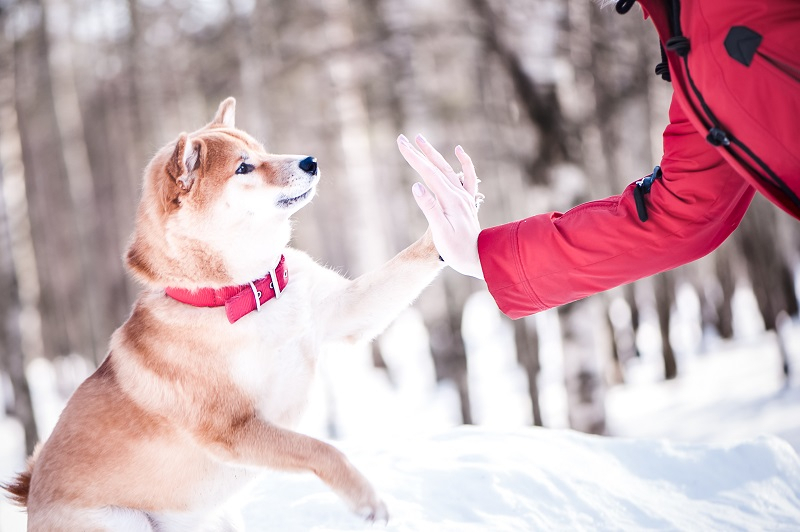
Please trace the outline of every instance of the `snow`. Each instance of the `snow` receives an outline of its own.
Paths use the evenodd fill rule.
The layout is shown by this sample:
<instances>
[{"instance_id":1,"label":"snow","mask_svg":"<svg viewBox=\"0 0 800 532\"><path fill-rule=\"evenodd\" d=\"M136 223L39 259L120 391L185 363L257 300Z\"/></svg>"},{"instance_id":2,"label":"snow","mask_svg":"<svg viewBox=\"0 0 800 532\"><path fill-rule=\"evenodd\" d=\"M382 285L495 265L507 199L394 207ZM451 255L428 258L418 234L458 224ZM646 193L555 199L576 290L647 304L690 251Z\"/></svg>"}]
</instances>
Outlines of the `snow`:
<instances>
[{"instance_id":1,"label":"snow","mask_svg":"<svg viewBox=\"0 0 800 532\"><path fill-rule=\"evenodd\" d=\"M766 436L731 445L683 444L591 436L571 431L534 428L511 430L460 427L424 439L394 440L376 448L347 444L341 446L384 495L391 514L388 531L460 531L591 530L717 530L724 529L757 530L800 527L800 459L789 445L778 438ZM309 531L330 532L366 529L314 476L271 475L256 491L260 501L249 504L244 514L254 530Z\"/></svg>"},{"instance_id":2,"label":"snow","mask_svg":"<svg viewBox=\"0 0 800 532\"><path fill-rule=\"evenodd\" d=\"M800 530L800 378L788 383L782 376L775 333L766 333L745 316L737 318L748 324L734 341L721 341L698 333L690 294L682 295L685 311L676 318L679 377L669 383L658 380L657 360L642 343L643 355L625 366L626 385L613 387L605 392L609 437L590 436L566 429L562 350L554 313L536 315L542 348L539 383L544 421L551 429L524 427L529 421L526 376L509 354L514 334L508 321L499 319L486 293L476 295L465 311L464 327L477 427L457 427L457 395L451 383L436 381L424 326L416 310L407 311L379 340L389 372L373 369L369 347L341 347L325 354L301 431L333 442L372 481L390 509L389 531L668 530ZM344 504L313 475L269 472L243 503L248 530L286 532L363 530L372 528L349 513ZM40 359L28 367L40 427L50 430L63 403L64 380L80 381L86 370L79 357L69 357L54 364ZM18 421L4 417L0 408L0 481L24 465L21 428ZM25 514L0 501L0 531L17 532L25 529ZM781 329L796 368L800 368L800 323L791 322Z\"/></svg>"},{"instance_id":3,"label":"snow","mask_svg":"<svg viewBox=\"0 0 800 532\"><path fill-rule=\"evenodd\" d=\"M463 335L467 353L468 383L473 419L476 424L499 428L524 426L533 424L527 376L517 362L514 341L514 332L508 320L502 320L489 293L481 290L469 298L464 310Z\"/></svg>"},{"instance_id":4,"label":"snow","mask_svg":"<svg viewBox=\"0 0 800 532\"><path fill-rule=\"evenodd\" d=\"M773 334L766 334L756 341L748 344L724 344L713 353L684 361L683 370L685 374L676 380L656 383L636 382L610 390L606 398L609 432L618 435L652 438L668 438L675 441L694 442L723 442L746 438L759 434L772 434L785 439L800 453L800 378L795 385L788 385L782 374L781 362Z\"/></svg>"}]
</instances>

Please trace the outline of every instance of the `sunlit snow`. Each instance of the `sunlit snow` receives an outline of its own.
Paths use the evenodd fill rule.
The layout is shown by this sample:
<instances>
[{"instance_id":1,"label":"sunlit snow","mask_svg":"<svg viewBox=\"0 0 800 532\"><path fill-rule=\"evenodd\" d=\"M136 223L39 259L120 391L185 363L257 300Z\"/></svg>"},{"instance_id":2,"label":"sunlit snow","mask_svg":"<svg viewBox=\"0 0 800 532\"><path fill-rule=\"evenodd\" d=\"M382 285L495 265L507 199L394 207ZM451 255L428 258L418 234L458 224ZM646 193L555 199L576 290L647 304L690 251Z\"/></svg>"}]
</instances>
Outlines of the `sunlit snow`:
<instances>
[{"instance_id":1,"label":"sunlit snow","mask_svg":"<svg viewBox=\"0 0 800 532\"><path fill-rule=\"evenodd\" d=\"M655 357L645 352L626 367L627 385L610 388L606 394L607 429L614 437L591 436L563 429L566 425L562 359L557 320L553 312L537 315L541 347L540 397L545 424L559 429L530 428L524 373L511 356L514 335L507 320L500 320L486 293L477 295L465 311L464 323L475 418L482 426L459 427L457 394L451 383L437 381L428 349L427 333L416 310L407 311L379 340L389 372L373 368L369 346L336 348L326 352L301 431L333 441L372 482L390 507L389 531L668 530L800 530L800 382L784 380L774 334L752 327L729 342L700 337L690 329L676 347L680 370L678 379L666 382L659 380ZM349 513L344 504L313 475L269 472L243 502L248 530L290 532L363 530L371 527ZM40 429L47 434L63 405L64 387L81 380L88 369L78 356L51 363L39 359L28 368ZM0 479L5 480L23 465L22 429L16 420L0 417ZM24 513L0 501L0 531L24 531ZM792 322L781 330L792 352L794 368L800 368L800 325ZM691 315L692 300L683 303Z\"/></svg>"}]
</instances>

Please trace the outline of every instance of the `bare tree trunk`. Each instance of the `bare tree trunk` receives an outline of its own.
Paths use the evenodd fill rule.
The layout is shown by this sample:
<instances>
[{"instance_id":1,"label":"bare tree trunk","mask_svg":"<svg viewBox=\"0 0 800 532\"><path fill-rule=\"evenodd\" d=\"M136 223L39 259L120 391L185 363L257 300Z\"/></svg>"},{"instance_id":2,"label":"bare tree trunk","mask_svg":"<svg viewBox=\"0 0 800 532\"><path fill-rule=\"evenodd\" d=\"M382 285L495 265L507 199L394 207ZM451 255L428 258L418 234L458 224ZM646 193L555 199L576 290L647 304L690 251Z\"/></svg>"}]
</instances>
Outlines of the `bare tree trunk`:
<instances>
[{"instance_id":1,"label":"bare tree trunk","mask_svg":"<svg viewBox=\"0 0 800 532\"><path fill-rule=\"evenodd\" d=\"M673 275L671 272L665 272L655 276L656 304L656 309L658 314L659 324L662 340L662 351L664 363L664 377L668 380L676 378L678 370L676 358L670 340L670 322L671 310L675 300L675 295Z\"/></svg>"},{"instance_id":2,"label":"bare tree trunk","mask_svg":"<svg viewBox=\"0 0 800 532\"><path fill-rule=\"evenodd\" d=\"M721 337L727 339L732 338L734 333L733 326L733 318L732 305L733 297L736 287L737 278L734 272L733 258L734 246L733 241L723 245L716 253L716 276L719 282L721 291L720 298L717 304L717 315L718 319L717 324L718 331Z\"/></svg>"},{"instance_id":3,"label":"bare tree trunk","mask_svg":"<svg viewBox=\"0 0 800 532\"><path fill-rule=\"evenodd\" d=\"M640 321L640 316L639 307L635 295L634 284L630 284L623 287L625 300L629 307L631 312L631 325L635 333L639 329Z\"/></svg>"},{"instance_id":4,"label":"bare tree trunk","mask_svg":"<svg viewBox=\"0 0 800 532\"><path fill-rule=\"evenodd\" d=\"M137 133L135 149L142 162L150 156L148 142L154 141L160 144L165 141L166 133L164 126L164 118L171 115L166 113L163 98L165 92L159 72L160 60L149 51L144 37L148 22L145 18L143 9L138 0L126 0L131 24L127 55L129 72L128 77L132 87L131 96L133 97L134 125Z\"/></svg>"},{"instance_id":5,"label":"bare tree trunk","mask_svg":"<svg viewBox=\"0 0 800 532\"><path fill-rule=\"evenodd\" d=\"M776 229L778 213L773 205L758 197L752 204L740 226L737 236L741 244L755 296L767 330L776 330L780 314L797 315L798 309L793 274L787 262L788 255L783 252L779 233ZM790 373L788 348L785 344L782 334L777 335L784 374L787 379Z\"/></svg>"},{"instance_id":6,"label":"bare tree trunk","mask_svg":"<svg viewBox=\"0 0 800 532\"><path fill-rule=\"evenodd\" d=\"M5 295L0 301L0 370L8 374L11 382L14 400L12 413L24 426L26 450L30 453L38 440L38 435L30 392L25 372L27 361L43 354L39 308L39 287L35 257L31 235L27 200L25 190L25 178L16 110L14 105L15 77L13 45L5 36L0 36L0 293ZM5 25L4 16L0 16L0 24Z\"/></svg>"},{"instance_id":7,"label":"bare tree trunk","mask_svg":"<svg viewBox=\"0 0 800 532\"><path fill-rule=\"evenodd\" d=\"M473 424L473 418L471 408L466 351L462 335L462 312L463 306L456 303L464 298L454 293L454 287L446 282L433 287L434 290L443 285L443 293L440 300L444 307L441 312L437 312L434 318L426 320L426 325L429 330L431 350L438 379L448 379L456 385L459 395L462 421L466 424Z\"/></svg>"},{"instance_id":8,"label":"bare tree trunk","mask_svg":"<svg viewBox=\"0 0 800 532\"><path fill-rule=\"evenodd\" d=\"M606 429L604 365L610 357L610 333L603 315L606 308L598 298L591 298L576 304L571 304L560 308L559 313L564 333L564 367L570 427L583 432L595 434L604 434Z\"/></svg>"},{"instance_id":9,"label":"bare tree trunk","mask_svg":"<svg viewBox=\"0 0 800 532\"><path fill-rule=\"evenodd\" d=\"M611 367L608 374L609 384L623 384L625 380L625 369L627 362L637 356L636 341L636 329L634 325L634 313L625 297L627 292L632 292L632 286L628 285L620 290L608 292L605 297L605 304L608 309L606 315L609 328L612 332L612 354Z\"/></svg>"},{"instance_id":10,"label":"bare tree trunk","mask_svg":"<svg viewBox=\"0 0 800 532\"><path fill-rule=\"evenodd\" d=\"M532 183L541 183L547 169L557 162L580 160L569 140L575 137L567 132L567 122L563 117L555 86L551 84L536 84L526 70L518 53L502 39L503 32L498 16L488 0L470 0L470 5L481 25L481 37L487 49L497 56L510 78L520 105L533 126L539 130L538 147L529 167L529 176Z\"/></svg>"},{"instance_id":11,"label":"bare tree trunk","mask_svg":"<svg viewBox=\"0 0 800 532\"><path fill-rule=\"evenodd\" d=\"M538 380L538 375L540 370L539 359L539 341L535 323L532 320L524 319L514 321L515 344L517 351L517 358L521 366L525 369L528 379L528 385L533 417L533 424L536 426L543 426L539 399Z\"/></svg>"},{"instance_id":12,"label":"bare tree trunk","mask_svg":"<svg viewBox=\"0 0 800 532\"><path fill-rule=\"evenodd\" d=\"M85 300L86 296L79 251L75 247L80 242L62 143L58 133L59 129L53 96L52 79L48 61L49 45L42 2L32 2L39 16L34 25L15 42L15 99L18 116L25 117L19 124L32 233L41 290L41 309L45 350L48 356L65 355L71 353L90 353L92 349L91 333Z\"/></svg>"},{"instance_id":13,"label":"bare tree trunk","mask_svg":"<svg viewBox=\"0 0 800 532\"><path fill-rule=\"evenodd\" d=\"M265 64L270 65L274 60L267 53L267 47L263 41L267 37L262 35L262 25L247 24L247 19L253 14L243 15L236 15L236 2L228 0L227 4L232 15L230 32L235 32L234 44L238 61L238 78L241 94L239 104L243 109L247 109L247 115L258 118L247 123L247 131L256 138L262 140L268 138L269 120L265 115L262 103L264 79ZM273 8L272 2L255 5L257 19L262 20L261 14L269 17ZM259 60L255 61L250 60L254 53L259 55Z\"/></svg>"},{"instance_id":14,"label":"bare tree trunk","mask_svg":"<svg viewBox=\"0 0 800 532\"><path fill-rule=\"evenodd\" d=\"M38 437L29 387L25 373L25 357L22 348L20 325L21 306L19 299L19 290L12 260L13 253L11 239L12 232L9 226L5 205L5 198L3 194L4 176L0 166L0 293L6 294L0 301L0 372L8 375L11 383L13 395L13 408L10 413L20 421L24 428L27 452L31 453Z\"/></svg>"},{"instance_id":15,"label":"bare tree trunk","mask_svg":"<svg viewBox=\"0 0 800 532\"><path fill-rule=\"evenodd\" d=\"M96 360L104 356L109 336L127 315L137 290L132 280L126 276L124 264L121 259L124 247L131 233L134 220L134 208L138 194L138 186L134 189L131 185L135 174L137 182L141 179L140 172L146 161L139 161L134 168L133 158L136 154L133 126L130 121L130 103L120 83L105 82L82 96L81 108L84 122L92 126L84 128L88 162L94 177L91 198L92 208L85 211L89 222L90 245L93 258L92 270L101 281L95 285L97 312L94 316L95 329ZM131 150L119 150L118 146L130 146Z\"/></svg>"},{"instance_id":16,"label":"bare tree trunk","mask_svg":"<svg viewBox=\"0 0 800 532\"><path fill-rule=\"evenodd\" d=\"M606 323L602 315L602 305L595 299L589 299L578 305L572 304L560 309L559 316L562 320L564 335L564 375L567 392L567 400L570 428L592 434L604 434L606 430L605 389L602 367L606 351L611 346L607 331L603 332Z\"/></svg>"},{"instance_id":17,"label":"bare tree trunk","mask_svg":"<svg viewBox=\"0 0 800 532\"><path fill-rule=\"evenodd\" d=\"M341 127L340 136L345 172L344 178L340 184L340 193L346 196L353 207L343 214L347 224L354 233L353 238L342 244L352 259L351 270L356 275L378 267L390 254L385 242L382 215L383 197L375 182L375 171L371 157L372 152L367 111L353 66L346 58L334 57L328 63L328 69L333 85L333 96ZM338 0L330 6L331 22L327 25L330 40L334 46L347 46L353 43L353 30L351 26L349 0Z\"/></svg>"},{"instance_id":18,"label":"bare tree trunk","mask_svg":"<svg viewBox=\"0 0 800 532\"><path fill-rule=\"evenodd\" d=\"M98 327L100 321L105 322L109 315L100 311L102 295L109 292L108 270L100 267L102 250L98 249L97 229L104 224L97 222L96 205L103 205L102 201L98 203L94 195L94 185L74 75L72 48L68 33L61 31L53 34L47 47L47 62L49 66L53 85L58 88L53 93L53 104L63 153L70 200L75 214L75 253L82 277L78 280L83 297L79 301L80 311L86 321L85 327L89 335L82 355L97 363L104 357L107 339L114 327L103 324ZM43 0L42 5L45 15L54 4L53 0Z\"/></svg>"}]
</instances>

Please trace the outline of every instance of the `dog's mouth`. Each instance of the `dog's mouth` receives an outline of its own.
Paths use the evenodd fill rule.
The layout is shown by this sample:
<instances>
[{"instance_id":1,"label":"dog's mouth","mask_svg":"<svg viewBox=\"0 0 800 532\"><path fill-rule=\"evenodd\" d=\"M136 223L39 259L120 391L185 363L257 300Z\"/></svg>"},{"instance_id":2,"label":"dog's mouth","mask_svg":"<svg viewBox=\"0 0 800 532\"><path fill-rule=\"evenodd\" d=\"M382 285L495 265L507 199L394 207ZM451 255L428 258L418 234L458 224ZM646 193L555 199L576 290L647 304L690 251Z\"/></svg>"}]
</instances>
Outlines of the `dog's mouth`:
<instances>
[{"instance_id":1,"label":"dog's mouth","mask_svg":"<svg viewBox=\"0 0 800 532\"><path fill-rule=\"evenodd\" d=\"M278 200L277 203L278 207L286 208L290 207L307 199L313 194L315 185L313 185L303 193L297 196L293 197L285 197Z\"/></svg>"}]
</instances>

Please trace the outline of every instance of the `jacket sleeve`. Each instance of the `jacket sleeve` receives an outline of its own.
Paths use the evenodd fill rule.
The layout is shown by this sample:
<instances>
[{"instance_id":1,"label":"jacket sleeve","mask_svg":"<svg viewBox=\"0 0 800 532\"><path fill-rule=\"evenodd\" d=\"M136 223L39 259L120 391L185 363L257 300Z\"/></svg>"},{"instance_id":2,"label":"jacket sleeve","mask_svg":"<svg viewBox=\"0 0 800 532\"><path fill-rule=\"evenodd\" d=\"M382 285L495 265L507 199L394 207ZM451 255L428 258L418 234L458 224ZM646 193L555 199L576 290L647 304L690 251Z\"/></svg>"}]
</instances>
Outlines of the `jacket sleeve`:
<instances>
[{"instance_id":1,"label":"jacket sleeve","mask_svg":"<svg viewBox=\"0 0 800 532\"><path fill-rule=\"evenodd\" d=\"M580 205L564 213L553 212L482 230L478 240L478 250L486 282L501 311L515 319L570 302L689 262L708 254L723 242L738 225L754 195L754 189L729 166L697 132L673 97L669 115L671 120L663 135L662 179L655 180L649 194L645 195L648 217L646 223L639 220L633 195L635 183L628 185L620 195Z\"/></svg>"}]
</instances>

